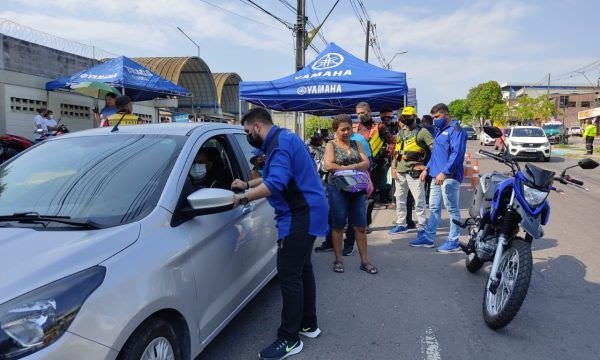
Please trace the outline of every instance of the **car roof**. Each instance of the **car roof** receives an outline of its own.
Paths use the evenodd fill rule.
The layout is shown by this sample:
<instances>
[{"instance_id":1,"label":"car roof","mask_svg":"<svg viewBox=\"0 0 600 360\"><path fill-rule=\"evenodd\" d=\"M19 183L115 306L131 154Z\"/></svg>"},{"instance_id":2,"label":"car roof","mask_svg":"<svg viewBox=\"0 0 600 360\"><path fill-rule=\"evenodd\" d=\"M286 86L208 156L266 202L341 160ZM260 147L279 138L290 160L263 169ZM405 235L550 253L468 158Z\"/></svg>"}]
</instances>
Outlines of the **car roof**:
<instances>
[{"instance_id":1,"label":"car roof","mask_svg":"<svg viewBox=\"0 0 600 360\"><path fill-rule=\"evenodd\" d=\"M541 127L535 126L516 126L512 127L512 129L516 129L529 128L541 129Z\"/></svg>"},{"instance_id":2,"label":"car roof","mask_svg":"<svg viewBox=\"0 0 600 360\"><path fill-rule=\"evenodd\" d=\"M158 135L172 135L187 136L196 131L201 131L229 129L237 129L242 130L242 126L223 123L207 122L203 122L199 123L169 123L151 124L129 125L121 125L116 133L121 134ZM62 135L62 137L77 136L93 136L110 134L113 126L97 128L79 131Z\"/></svg>"}]
</instances>

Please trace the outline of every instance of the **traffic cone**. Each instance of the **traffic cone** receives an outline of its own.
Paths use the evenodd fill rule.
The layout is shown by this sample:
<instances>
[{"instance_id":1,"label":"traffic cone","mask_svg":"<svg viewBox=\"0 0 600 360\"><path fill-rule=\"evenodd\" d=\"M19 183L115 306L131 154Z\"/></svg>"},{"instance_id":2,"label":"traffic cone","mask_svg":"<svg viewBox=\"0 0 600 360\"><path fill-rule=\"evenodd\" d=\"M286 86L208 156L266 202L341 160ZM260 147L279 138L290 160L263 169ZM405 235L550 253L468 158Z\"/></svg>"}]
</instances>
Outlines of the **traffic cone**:
<instances>
[{"instance_id":1,"label":"traffic cone","mask_svg":"<svg viewBox=\"0 0 600 360\"><path fill-rule=\"evenodd\" d=\"M473 170L471 161L471 157L470 152L467 152L465 158L464 175L464 179L467 181L472 181Z\"/></svg>"},{"instance_id":2,"label":"traffic cone","mask_svg":"<svg viewBox=\"0 0 600 360\"><path fill-rule=\"evenodd\" d=\"M471 186L470 191L473 191L476 187L480 177L478 164L478 160L476 158L473 162L473 171L471 179Z\"/></svg>"}]
</instances>

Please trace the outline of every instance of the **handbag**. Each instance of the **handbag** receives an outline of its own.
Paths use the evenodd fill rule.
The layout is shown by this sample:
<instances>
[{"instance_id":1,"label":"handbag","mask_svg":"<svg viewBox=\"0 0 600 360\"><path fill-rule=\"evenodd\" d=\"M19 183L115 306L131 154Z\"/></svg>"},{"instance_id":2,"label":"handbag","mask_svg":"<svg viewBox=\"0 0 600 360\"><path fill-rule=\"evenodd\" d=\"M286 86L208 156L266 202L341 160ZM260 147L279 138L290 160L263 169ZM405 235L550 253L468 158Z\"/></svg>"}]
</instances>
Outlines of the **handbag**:
<instances>
[{"instance_id":1,"label":"handbag","mask_svg":"<svg viewBox=\"0 0 600 360\"><path fill-rule=\"evenodd\" d=\"M333 176L330 176L329 180L332 185L341 190L353 193L365 191L369 188L369 183L370 179L368 174L362 171L356 170L339 170L334 173Z\"/></svg>"}]
</instances>

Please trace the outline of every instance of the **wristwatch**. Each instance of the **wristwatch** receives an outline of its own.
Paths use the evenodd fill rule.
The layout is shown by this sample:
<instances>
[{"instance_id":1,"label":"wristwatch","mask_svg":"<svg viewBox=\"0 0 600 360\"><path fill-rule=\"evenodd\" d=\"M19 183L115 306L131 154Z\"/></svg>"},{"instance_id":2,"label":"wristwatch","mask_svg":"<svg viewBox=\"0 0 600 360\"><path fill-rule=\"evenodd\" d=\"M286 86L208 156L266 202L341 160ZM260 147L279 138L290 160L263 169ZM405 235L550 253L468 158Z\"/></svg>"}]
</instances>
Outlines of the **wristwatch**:
<instances>
[{"instance_id":1,"label":"wristwatch","mask_svg":"<svg viewBox=\"0 0 600 360\"><path fill-rule=\"evenodd\" d=\"M245 195L241 197L240 196L239 203L241 206L245 206L249 201L247 197Z\"/></svg>"}]
</instances>

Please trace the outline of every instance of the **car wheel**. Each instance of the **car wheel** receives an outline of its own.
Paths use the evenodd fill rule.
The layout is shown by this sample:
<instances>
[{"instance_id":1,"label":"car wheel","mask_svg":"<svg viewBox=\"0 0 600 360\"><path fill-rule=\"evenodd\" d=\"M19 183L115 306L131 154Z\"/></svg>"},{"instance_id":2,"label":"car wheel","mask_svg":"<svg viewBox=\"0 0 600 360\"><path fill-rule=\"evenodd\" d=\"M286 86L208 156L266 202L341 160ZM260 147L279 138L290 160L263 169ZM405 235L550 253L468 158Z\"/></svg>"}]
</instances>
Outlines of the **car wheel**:
<instances>
[{"instance_id":1,"label":"car wheel","mask_svg":"<svg viewBox=\"0 0 600 360\"><path fill-rule=\"evenodd\" d=\"M118 360L183 360L181 345L177 340L177 335L170 323L160 318L154 318L148 320L140 326L128 340L118 356Z\"/></svg>"},{"instance_id":2,"label":"car wheel","mask_svg":"<svg viewBox=\"0 0 600 360\"><path fill-rule=\"evenodd\" d=\"M550 160L550 156L546 157L544 157L544 162L549 162Z\"/></svg>"}]
</instances>

